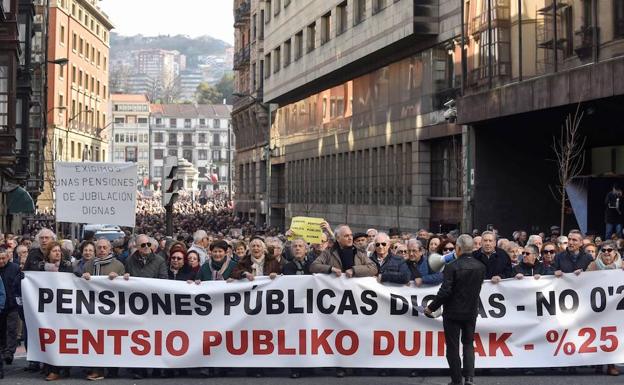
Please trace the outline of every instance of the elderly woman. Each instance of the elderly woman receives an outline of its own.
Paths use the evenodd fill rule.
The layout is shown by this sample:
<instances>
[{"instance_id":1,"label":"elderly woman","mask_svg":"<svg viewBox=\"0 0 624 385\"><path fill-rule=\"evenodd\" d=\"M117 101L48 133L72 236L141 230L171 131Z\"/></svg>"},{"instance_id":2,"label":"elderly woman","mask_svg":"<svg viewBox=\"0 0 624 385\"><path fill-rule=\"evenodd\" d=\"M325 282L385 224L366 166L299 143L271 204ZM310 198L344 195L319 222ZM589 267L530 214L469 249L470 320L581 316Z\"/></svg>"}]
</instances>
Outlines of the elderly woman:
<instances>
[{"instance_id":1,"label":"elderly woman","mask_svg":"<svg viewBox=\"0 0 624 385\"><path fill-rule=\"evenodd\" d=\"M428 249L426 255L432 254L433 253L437 253L437 250L439 246L442 241L440 237L436 236L435 236L431 238L430 237L427 247Z\"/></svg>"},{"instance_id":2,"label":"elderly woman","mask_svg":"<svg viewBox=\"0 0 624 385\"><path fill-rule=\"evenodd\" d=\"M193 250L189 250L186 255L189 268L194 272L199 275L199 272L201 268L200 259L199 253L197 251Z\"/></svg>"},{"instance_id":3,"label":"elderly woman","mask_svg":"<svg viewBox=\"0 0 624 385\"><path fill-rule=\"evenodd\" d=\"M74 273L80 276L85 272L85 264L89 261L93 259L95 255L95 244L91 241L88 240L81 243L79 250L80 259L77 259L73 264L73 269Z\"/></svg>"},{"instance_id":4,"label":"elderly woman","mask_svg":"<svg viewBox=\"0 0 624 385\"><path fill-rule=\"evenodd\" d=\"M265 243L267 247L267 251L272 252L274 259L278 261L282 267L288 262L284 256L284 247L283 243L279 238L275 237L266 237Z\"/></svg>"},{"instance_id":5,"label":"elderly woman","mask_svg":"<svg viewBox=\"0 0 624 385\"><path fill-rule=\"evenodd\" d=\"M185 245L180 242L176 242L169 248L168 267L168 279L182 281L194 281L196 278L196 273L191 270L187 263L186 255L187 251Z\"/></svg>"},{"instance_id":6,"label":"elderly woman","mask_svg":"<svg viewBox=\"0 0 624 385\"><path fill-rule=\"evenodd\" d=\"M201 281L221 280L225 280L229 279L233 271L237 265L237 262L226 254L229 248L227 241L219 240L212 243L209 248L210 254L206 262L201 267L198 277Z\"/></svg>"},{"instance_id":7,"label":"elderly woman","mask_svg":"<svg viewBox=\"0 0 624 385\"><path fill-rule=\"evenodd\" d=\"M56 240L48 242L44 251L44 260L39 265L39 270L49 272L63 272L72 273L72 267L68 260L63 260L62 244ZM68 373L70 368L65 368L49 365L47 368L47 375L45 378L46 381L54 381L61 378L61 371Z\"/></svg>"},{"instance_id":8,"label":"elderly woman","mask_svg":"<svg viewBox=\"0 0 624 385\"><path fill-rule=\"evenodd\" d=\"M616 246L615 242L611 240L607 240L601 244L601 249L595 260L589 264L587 271L611 270L623 268L622 258ZM619 375L619 370L615 365L611 364L607 366L607 374L615 376Z\"/></svg>"},{"instance_id":9,"label":"elderly woman","mask_svg":"<svg viewBox=\"0 0 624 385\"><path fill-rule=\"evenodd\" d=\"M234 251L233 255L233 259L237 261L237 262L244 258L247 252L247 245L244 241L240 240L242 241L235 242L233 246L233 251Z\"/></svg>"},{"instance_id":10,"label":"elderly woman","mask_svg":"<svg viewBox=\"0 0 624 385\"><path fill-rule=\"evenodd\" d=\"M251 240L249 253L242 259L234 269L230 278L237 279L241 279L245 278L251 281L258 276L268 276L273 279L282 272L282 268L279 262L273 257L275 256L267 254L267 248L263 240L259 238L255 238Z\"/></svg>"}]
</instances>

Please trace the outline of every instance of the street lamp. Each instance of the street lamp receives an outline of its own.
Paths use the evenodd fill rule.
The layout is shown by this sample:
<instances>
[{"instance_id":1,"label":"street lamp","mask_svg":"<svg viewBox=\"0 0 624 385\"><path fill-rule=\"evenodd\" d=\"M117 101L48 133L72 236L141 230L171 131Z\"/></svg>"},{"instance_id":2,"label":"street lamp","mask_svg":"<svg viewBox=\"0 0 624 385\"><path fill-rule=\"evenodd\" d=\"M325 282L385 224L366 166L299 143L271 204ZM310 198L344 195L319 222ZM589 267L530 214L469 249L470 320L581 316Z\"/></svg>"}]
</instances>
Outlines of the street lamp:
<instances>
[{"instance_id":1,"label":"street lamp","mask_svg":"<svg viewBox=\"0 0 624 385\"><path fill-rule=\"evenodd\" d=\"M268 115L267 144L265 148L266 154L266 164L267 162L266 171L266 208L267 212L266 217L266 223L267 227L270 227L271 221L271 168L271 155L272 151L271 144L271 127L272 111L271 104L266 104L261 100L250 94L245 94L236 92L231 95L241 98L248 97L254 102L260 105L263 109L267 111ZM228 151L228 170L230 170L230 160L229 162L230 151ZM231 178L231 172L228 177ZM228 143L230 142L228 135Z\"/></svg>"}]
</instances>

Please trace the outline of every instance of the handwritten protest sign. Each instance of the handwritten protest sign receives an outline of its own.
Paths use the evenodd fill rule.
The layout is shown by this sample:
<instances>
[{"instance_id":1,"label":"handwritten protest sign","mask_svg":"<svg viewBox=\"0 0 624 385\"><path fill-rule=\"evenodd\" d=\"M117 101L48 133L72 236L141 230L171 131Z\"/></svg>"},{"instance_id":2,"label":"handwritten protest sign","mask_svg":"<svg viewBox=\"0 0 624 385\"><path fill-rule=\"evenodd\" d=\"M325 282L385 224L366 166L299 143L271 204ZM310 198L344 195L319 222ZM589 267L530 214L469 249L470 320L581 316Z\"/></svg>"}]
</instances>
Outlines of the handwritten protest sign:
<instances>
[{"instance_id":1,"label":"handwritten protest sign","mask_svg":"<svg viewBox=\"0 0 624 385\"><path fill-rule=\"evenodd\" d=\"M137 164L123 163L98 163L86 162L82 163L56 162L55 166L56 174L55 183L56 221L63 222L109 224L134 227L135 222L137 179Z\"/></svg>"},{"instance_id":2,"label":"handwritten protest sign","mask_svg":"<svg viewBox=\"0 0 624 385\"><path fill-rule=\"evenodd\" d=\"M321 243L322 231L321 224L325 221L323 218L303 217L293 217L292 220L290 229L294 235L290 238L301 237L308 243Z\"/></svg>"}]
</instances>

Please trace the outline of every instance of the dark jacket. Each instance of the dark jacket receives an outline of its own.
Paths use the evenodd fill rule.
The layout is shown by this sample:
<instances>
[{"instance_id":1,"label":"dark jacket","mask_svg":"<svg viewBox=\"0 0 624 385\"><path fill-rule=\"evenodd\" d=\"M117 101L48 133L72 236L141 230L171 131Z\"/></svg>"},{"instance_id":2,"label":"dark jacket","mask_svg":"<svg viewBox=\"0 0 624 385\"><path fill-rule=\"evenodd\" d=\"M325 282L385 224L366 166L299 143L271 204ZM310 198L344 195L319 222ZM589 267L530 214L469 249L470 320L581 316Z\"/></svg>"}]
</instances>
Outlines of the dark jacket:
<instances>
[{"instance_id":1,"label":"dark jacket","mask_svg":"<svg viewBox=\"0 0 624 385\"><path fill-rule=\"evenodd\" d=\"M307 254L302 262L300 262L295 259L294 258L284 265L282 270L284 275L311 275L310 268L313 261Z\"/></svg>"},{"instance_id":2,"label":"dark jacket","mask_svg":"<svg viewBox=\"0 0 624 385\"><path fill-rule=\"evenodd\" d=\"M253 262L252 264L251 256L248 254L241 260L233 270L230 278L238 279L242 279L246 277L246 274L251 274ZM266 276L270 275L271 273L282 274L282 269L281 264L275 259L269 259L267 255L265 258L263 269L263 275Z\"/></svg>"},{"instance_id":3,"label":"dark jacket","mask_svg":"<svg viewBox=\"0 0 624 385\"><path fill-rule=\"evenodd\" d=\"M389 253L380 265L376 253L374 253L369 257L377 267L378 273L381 277L381 282L388 282L402 284L408 283L411 275L408 267L403 258L390 254Z\"/></svg>"},{"instance_id":4,"label":"dark jacket","mask_svg":"<svg viewBox=\"0 0 624 385\"><path fill-rule=\"evenodd\" d=\"M560 270L564 273L571 273L579 269L585 271L589 265L593 260L591 256L581 251L580 251L575 260L572 254L569 250L566 250L556 255L553 263L553 267L555 271Z\"/></svg>"},{"instance_id":5,"label":"dark jacket","mask_svg":"<svg viewBox=\"0 0 624 385\"><path fill-rule=\"evenodd\" d=\"M138 251L126 259L125 270L130 276L150 278L168 279L167 266L166 261L161 257L152 253L150 253L144 261L140 256Z\"/></svg>"},{"instance_id":6,"label":"dark jacket","mask_svg":"<svg viewBox=\"0 0 624 385\"><path fill-rule=\"evenodd\" d=\"M8 262L4 267L0 268L0 276L4 284L4 288L6 297L4 309L4 312L8 312L17 308L17 302L16 304L14 289L16 281L19 281L20 273L19 269L19 265L12 262Z\"/></svg>"},{"instance_id":7,"label":"dark jacket","mask_svg":"<svg viewBox=\"0 0 624 385\"><path fill-rule=\"evenodd\" d=\"M623 223L624 213L624 197L616 195L612 190L605 196L605 223L614 224L619 224Z\"/></svg>"},{"instance_id":8,"label":"dark jacket","mask_svg":"<svg viewBox=\"0 0 624 385\"><path fill-rule=\"evenodd\" d=\"M193 281L197 279L197 273L192 270L189 266L185 265L185 266L176 273L175 273L169 268L167 269L168 275L168 280L190 281L188 280Z\"/></svg>"},{"instance_id":9,"label":"dark jacket","mask_svg":"<svg viewBox=\"0 0 624 385\"><path fill-rule=\"evenodd\" d=\"M344 271L342 266L342 262L338 252L338 243L333 248L324 250L314 261L310 267L311 273L323 273L327 274L331 273L331 269L335 267L339 268ZM354 251L354 261L353 271L355 277L371 277L377 275L378 271L375 263L368 258L365 252L360 251L353 247Z\"/></svg>"},{"instance_id":10,"label":"dark jacket","mask_svg":"<svg viewBox=\"0 0 624 385\"><path fill-rule=\"evenodd\" d=\"M30 249L23 269L25 271L40 271L40 262L44 260L44 254L40 248L35 247Z\"/></svg>"},{"instance_id":11,"label":"dark jacket","mask_svg":"<svg viewBox=\"0 0 624 385\"><path fill-rule=\"evenodd\" d=\"M6 300L6 295L3 282L2 281L0 277L0 311L1 313L4 309Z\"/></svg>"},{"instance_id":12,"label":"dark jacket","mask_svg":"<svg viewBox=\"0 0 624 385\"><path fill-rule=\"evenodd\" d=\"M407 260L406 263L410 270L411 274L410 280L414 280L417 278L421 278L423 283L429 285L439 285L443 280L443 276L442 272L437 272L433 271L429 265L427 256L423 255L419 261L415 262Z\"/></svg>"},{"instance_id":13,"label":"dark jacket","mask_svg":"<svg viewBox=\"0 0 624 385\"><path fill-rule=\"evenodd\" d=\"M511 260L508 254L503 250L497 247L496 247L494 252L489 257L483 252L482 248L474 252L473 255L476 259L482 262L486 267L486 279L490 279L494 276L498 276L503 279L507 278L511 278L513 274Z\"/></svg>"},{"instance_id":14,"label":"dark jacket","mask_svg":"<svg viewBox=\"0 0 624 385\"><path fill-rule=\"evenodd\" d=\"M213 275L212 273L214 269L220 270L219 266L214 264L210 258L201 266L201 267L198 273L198 279L202 281L209 281L213 280ZM223 279L225 280L229 279L235 267L237 266L238 262L232 258L223 273Z\"/></svg>"},{"instance_id":15,"label":"dark jacket","mask_svg":"<svg viewBox=\"0 0 624 385\"><path fill-rule=\"evenodd\" d=\"M470 320L476 318L478 311L480 290L486 274L486 268L484 264L475 258L471 254L467 253L462 255L457 259L446 265L443 272L444 280L435 298L429 305L429 309L433 311L437 310L440 306L444 305L443 313L443 317L448 319L463 320Z\"/></svg>"},{"instance_id":16,"label":"dark jacket","mask_svg":"<svg viewBox=\"0 0 624 385\"><path fill-rule=\"evenodd\" d=\"M546 269L542 262L536 260L533 266L532 266L522 262L513 268L513 272L514 276L518 274L522 274L526 276L543 275L551 275L554 273L551 271Z\"/></svg>"}]
</instances>

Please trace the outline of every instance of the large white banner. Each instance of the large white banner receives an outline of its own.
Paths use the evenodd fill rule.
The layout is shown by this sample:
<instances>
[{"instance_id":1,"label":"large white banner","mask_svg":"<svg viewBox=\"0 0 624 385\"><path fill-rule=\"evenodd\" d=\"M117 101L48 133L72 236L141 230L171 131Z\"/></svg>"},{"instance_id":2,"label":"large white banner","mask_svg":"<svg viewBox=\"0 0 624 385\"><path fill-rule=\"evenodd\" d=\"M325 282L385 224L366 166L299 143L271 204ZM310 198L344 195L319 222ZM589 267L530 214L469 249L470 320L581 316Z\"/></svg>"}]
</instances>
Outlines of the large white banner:
<instances>
[{"instance_id":1,"label":"large white banner","mask_svg":"<svg viewBox=\"0 0 624 385\"><path fill-rule=\"evenodd\" d=\"M28 359L58 365L146 367L349 367L406 368L446 368L444 337L441 318L431 319L415 311L415 305L427 304L437 291L436 287L420 288L380 284L373 278L349 279L323 275L279 277L272 281L267 278L230 283L207 282L197 285L184 282L138 278L109 280L105 277L94 277L90 282L65 273L27 272L22 287L29 342ZM577 276L530 278L504 281L498 284L485 282L482 290L480 314L477 321L476 367L495 368L574 366L624 362L622 311L624 307L624 271L587 272Z\"/></svg>"},{"instance_id":2,"label":"large white banner","mask_svg":"<svg viewBox=\"0 0 624 385\"><path fill-rule=\"evenodd\" d=\"M81 163L61 162L55 162L55 185L56 221L61 222L66 222L106 224L134 227L135 221L137 178L137 168L135 163L105 163L85 162Z\"/></svg>"}]
</instances>

